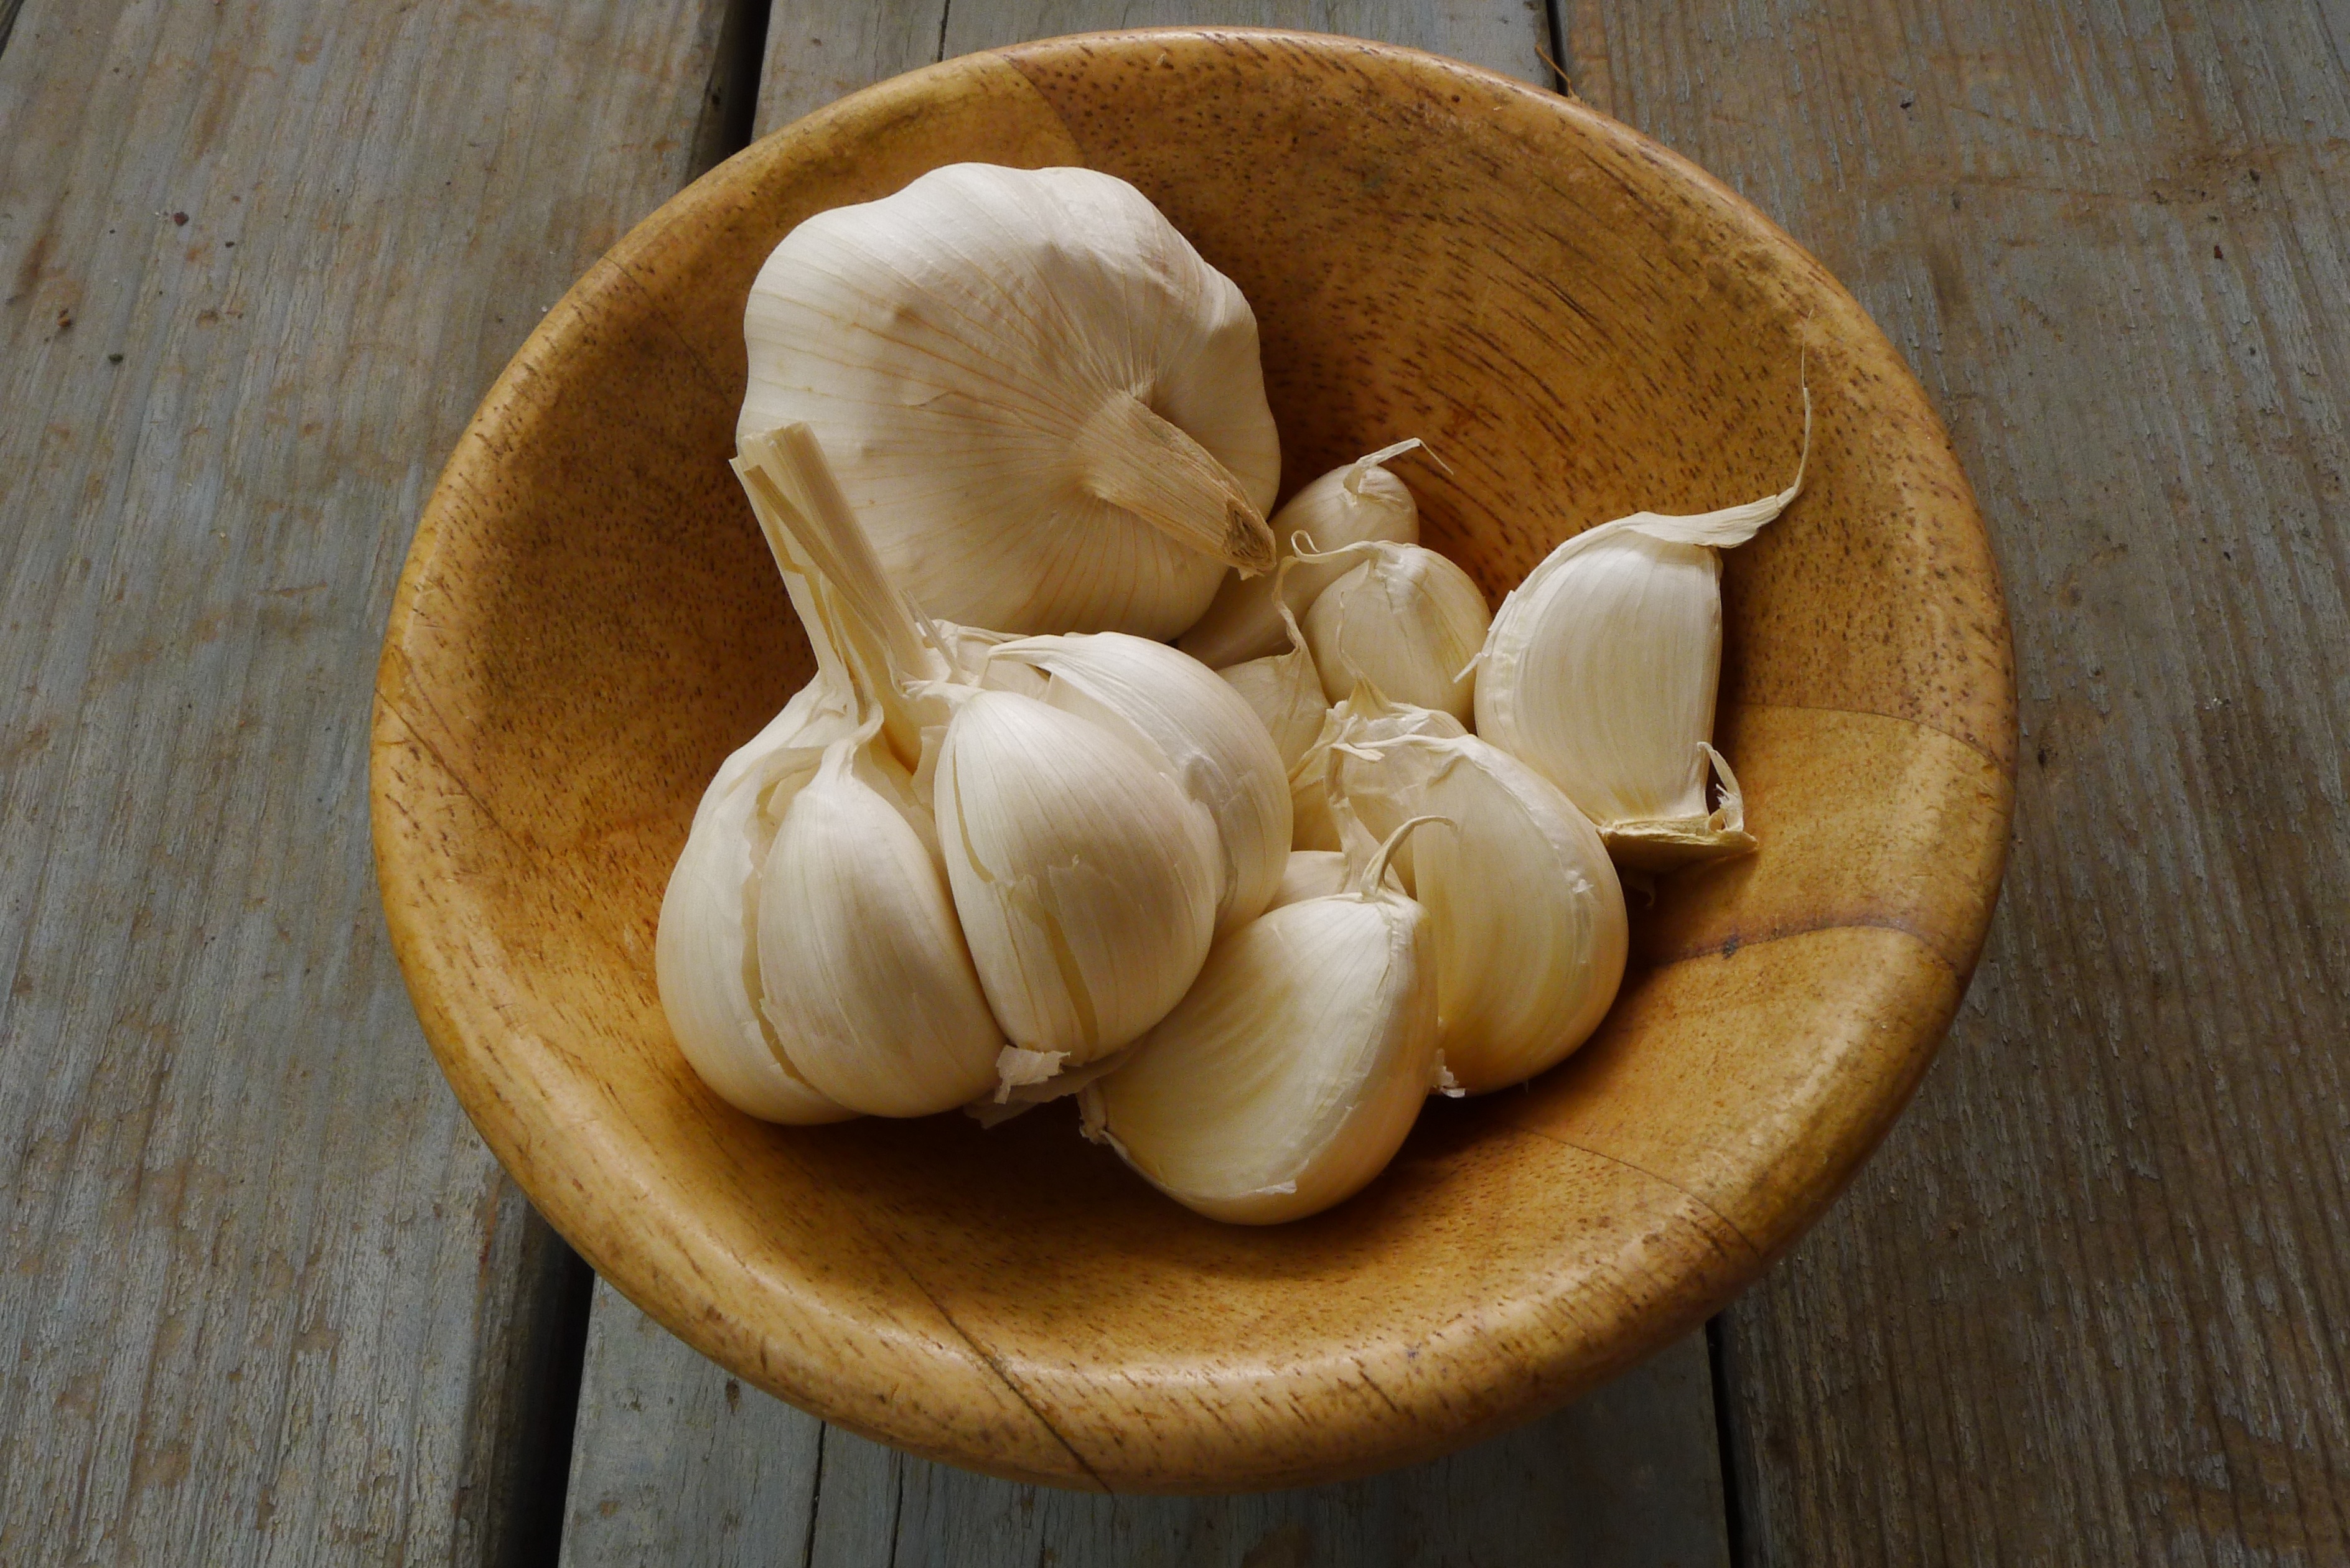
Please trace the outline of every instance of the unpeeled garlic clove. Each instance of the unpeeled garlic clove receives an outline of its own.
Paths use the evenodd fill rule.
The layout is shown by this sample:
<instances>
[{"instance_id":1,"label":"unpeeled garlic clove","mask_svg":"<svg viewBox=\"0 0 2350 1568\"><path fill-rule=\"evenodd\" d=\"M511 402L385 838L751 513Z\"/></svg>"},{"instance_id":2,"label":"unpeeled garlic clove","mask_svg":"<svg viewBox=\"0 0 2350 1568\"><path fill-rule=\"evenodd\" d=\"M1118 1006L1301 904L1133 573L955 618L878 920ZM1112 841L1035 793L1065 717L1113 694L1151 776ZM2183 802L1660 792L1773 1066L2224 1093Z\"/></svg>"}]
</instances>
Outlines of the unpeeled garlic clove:
<instances>
[{"instance_id":1,"label":"unpeeled garlic clove","mask_svg":"<svg viewBox=\"0 0 2350 1568\"><path fill-rule=\"evenodd\" d=\"M1487 638L1475 691L1478 732L1555 782L1599 827L1612 855L1625 867L1651 871L1751 850L1755 841L1744 829L1742 800L1728 763L1711 746L1722 640L1719 551L1744 543L1794 500L1804 482L1801 462L1794 483L1781 493L1696 517L1638 514L1595 527L1562 544L1503 601ZM1724 798L1717 810L1706 806L1709 768L1721 776ZM1805 392L1805 448L1808 452L1810 403Z\"/></svg>"},{"instance_id":2,"label":"unpeeled garlic clove","mask_svg":"<svg viewBox=\"0 0 2350 1568\"><path fill-rule=\"evenodd\" d=\"M1365 744L1409 733L1450 737L1467 733L1461 722L1446 712L1388 701L1376 687L1365 682L1330 709L1319 735L1289 773L1293 811L1292 850L1336 851L1344 848L1340 828L1331 808L1327 784L1327 763L1330 748L1353 724L1356 740ZM1397 851L1399 864L1408 863L1411 846L1406 841Z\"/></svg>"},{"instance_id":3,"label":"unpeeled garlic clove","mask_svg":"<svg viewBox=\"0 0 2350 1568\"><path fill-rule=\"evenodd\" d=\"M1012 1043L1026 1051L1066 1053L1066 1066L1081 1066L1136 1039L1171 1009L1198 972L1211 939L1221 884L1221 848L1212 818L1172 784L1143 749L1076 715L1017 693L983 691L962 702L946 729L937 757L934 808L955 905L991 1009Z\"/></svg>"},{"instance_id":4,"label":"unpeeled garlic clove","mask_svg":"<svg viewBox=\"0 0 2350 1568\"><path fill-rule=\"evenodd\" d=\"M834 1102L861 1113L895 1116L930 1116L967 1103L994 1082L1004 1039L994 1023L961 929L926 805L915 799L910 778L874 737L878 719L858 734L829 745L817 770L785 807L761 875L757 944L765 1009L785 1056L800 1076Z\"/></svg>"},{"instance_id":5,"label":"unpeeled garlic clove","mask_svg":"<svg viewBox=\"0 0 2350 1568\"><path fill-rule=\"evenodd\" d=\"M1287 770L1263 726L1239 693L1201 663L1163 644L1117 633L1028 639L994 647L986 661L984 680L991 686L1023 667L1048 677L1042 700L1109 730L1129 728L1146 751L1164 761L1166 776L1208 812L1217 827L1222 866L1216 922L1219 931L1247 921L1262 911L1284 872L1292 830Z\"/></svg>"},{"instance_id":6,"label":"unpeeled garlic clove","mask_svg":"<svg viewBox=\"0 0 2350 1568\"><path fill-rule=\"evenodd\" d=\"M761 1119L800 1126L837 1121L855 1114L823 1095L791 1066L762 1007L758 972L759 876L774 830L762 804L776 792L790 793L812 776L827 746L856 728L844 694L821 677L810 682L760 734L729 756L706 791L665 891L655 942L656 980L662 1008L682 1053L699 1077L730 1105Z\"/></svg>"},{"instance_id":7,"label":"unpeeled garlic clove","mask_svg":"<svg viewBox=\"0 0 2350 1568\"><path fill-rule=\"evenodd\" d=\"M1620 984L1628 947L1626 907L1618 878L1597 831L1555 784L1477 736L1410 735L1366 745L1343 737L1330 754L1337 790L1371 833L1388 832L1405 820L1433 813L1454 826L1416 836L1409 863L1399 867L1407 888L1429 912L1437 953L1441 1056L1461 1089L1479 1094L1523 1082L1562 1060L1583 1044L1603 1018Z\"/></svg>"},{"instance_id":8,"label":"unpeeled garlic clove","mask_svg":"<svg viewBox=\"0 0 2350 1568\"><path fill-rule=\"evenodd\" d=\"M1304 619L1305 631L1327 696L1334 701L1366 679L1399 701L1445 712L1465 724L1472 711L1476 681L1475 662L1487 637L1489 615L1482 594L1465 572L1445 556L1419 546L1371 542L1325 553L1298 552L1302 563L1351 560L1357 564L1315 598Z\"/></svg>"},{"instance_id":9,"label":"unpeeled garlic clove","mask_svg":"<svg viewBox=\"0 0 2350 1568\"><path fill-rule=\"evenodd\" d=\"M1267 911L1315 898L1330 896L1345 890L1347 877L1347 856L1336 850L1293 850L1289 857L1284 874Z\"/></svg>"},{"instance_id":10,"label":"unpeeled garlic clove","mask_svg":"<svg viewBox=\"0 0 2350 1568\"><path fill-rule=\"evenodd\" d=\"M1228 575L1205 613L1178 642L1181 649L1219 670L1278 653L1285 641L1281 610L1301 618L1315 597L1349 568L1340 562L1297 562L1290 541L1302 532L1320 552L1376 539L1414 545L1419 539L1418 506L1404 482L1381 465L1424 444L1411 438L1362 457L1312 480L1276 512L1269 525L1287 576Z\"/></svg>"},{"instance_id":11,"label":"unpeeled garlic clove","mask_svg":"<svg viewBox=\"0 0 2350 1568\"><path fill-rule=\"evenodd\" d=\"M1270 571L1277 555L1263 519L1279 487L1279 441L1263 389L1255 320L1246 302L1131 184L1095 171L957 164L929 171L889 197L809 216L774 249L754 282L743 321L749 372L737 437L802 421L813 425L891 578L931 611L966 624L1027 632L1114 629L1168 639L1199 618L1232 563Z\"/></svg>"},{"instance_id":12,"label":"unpeeled garlic clove","mask_svg":"<svg viewBox=\"0 0 2350 1568\"><path fill-rule=\"evenodd\" d=\"M1393 1158L1438 1077L1435 955L1428 916L1411 900L1382 885L1393 836L1340 893L1276 908L1222 939L1178 1007L1139 1042L1128 1064L1083 1093L1087 1120L1147 1181L1197 1212L1233 1223L1275 1223L1313 1214L1358 1191Z\"/></svg>"},{"instance_id":13,"label":"unpeeled garlic clove","mask_svg":"<svg viewBox=\"0 0 2350 1568\"><path fill-rule=\"evenodd\" d=\"M1276 599L1272 607L1289 643L1287 651L1254 659L1217 670L1218 675L1242 697L1272 736L1284 770L1293 768L1319 735L1331 707L1300 626L1288 605ZM1284 561L1276 577L1289 576L1298 569L1295 560Z\"/></svg>"}]
</instances>

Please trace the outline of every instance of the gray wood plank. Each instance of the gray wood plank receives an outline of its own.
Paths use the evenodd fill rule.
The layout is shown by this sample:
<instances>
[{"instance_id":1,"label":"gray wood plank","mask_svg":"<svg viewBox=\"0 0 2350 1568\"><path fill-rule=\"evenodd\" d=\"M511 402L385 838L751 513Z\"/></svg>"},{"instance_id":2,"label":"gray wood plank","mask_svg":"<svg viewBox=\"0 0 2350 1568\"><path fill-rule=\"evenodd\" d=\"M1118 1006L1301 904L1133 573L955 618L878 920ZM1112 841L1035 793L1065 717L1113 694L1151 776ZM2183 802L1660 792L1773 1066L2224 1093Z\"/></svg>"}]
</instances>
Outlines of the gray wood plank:
<instances>
[{"instance_id":1,"label":"gray wood plank","mask_svg":"<svg viewBox=\"0 0 2350 1568\"><path fill-rule=\"evenodd\" d=\"M1696 1335L1571 1408L1452 1458L1361 1482L1271 1494L1207 1499L1112 1498L1005 1483L912 1459L837 1429L735 1381L598 1285L563 1560L567 1568L661 1563L848 1568L1031 1568L1035 1565L1148 1564L1173 1568L1263 1568L1315 1563L1360 1568L1513 1568L1535 1563L1711 1565L1727 1563L1704 1338Z\"/></svg>"},{"instance_id":2,"label":"gray wood plank","mask_svg":"<svg viewBox=\"0 0 2350 1568\"><path fill-rule=\"evenodd\" d=\"M723 7L710 0L620 5L472 0L426 6L336 0L28 0L0 54L0 1563L118 1564L505 1562L525 1546L513 1526L551 1350L545 1310L566 1262L463 1121L427 1054L387 947L369 867L364 785L369 696L385 607L423 495L475 399L541 311L596 254L683 179Z\"/></svg>"},{"instance_id":3,"label":"gray wood plank","mask_svg":"<svg viewBox=\"0 0 2350 1568\"><path fill-rule=\"evenodd\" d=\"M1294 28L1371 38L1444 54L1548 88L1555 79L1539 51L1549 47L1549 20L1540 0L1222 0L1208 5L1178 0L1125 0L1114 5L1093 0L952 0L946 17L944 51L948 57L1029 39L1103 28L1178 25L1247 26Z\"/></svg>"},{"instance_id":4,"label":"gray wood plank","mask_svg":"<svg viewBox=\"0 0 2350 1568\"><path fill-rule=\"evenodd\" d=\"M1821 254L1909 355L1948 419L1993 531L2014 618L2023 735L2020 808L2004 901L1952 1038L1911 1110L1836 1211L1728 1316L1727 1356L1748 1561L1765 1564L2116 1563L2308 1564L2350 1562L2350 521L2343 493L2350 462L2349 15L2340 5L2131 0L2090 8L2031 0L1577 2L1566 31L1581 90L1742 189Z\"/></svg>"},{"instance_id":5,"label":"gray wood plank","mask_svg":"<svg viewBox=\"0 0 2350 1568\"><path fill-rule=\"evenodd\" d=\"M1569 1560L1596 1565L1727 1563L1724 1506L1704 1339L1696 1336L1570 1410L1444 1461L1350 1485L1255 1497L1185 1500L1105 1498L1013 1485L906 1458L808 1417L733 1381L599 1285L590 1323L563 1558L573 1568L646 1563L951 1565L1156 1563L1269 1568L1299 1563L1512 1565ZM1305 27L1378 37L1456 55L1547 85L1548 16L1521 0L1414 5L1233 4L1199 7L898 0L877 7L786 0L771 14L757 130L769 131L862 84L951 54L1060 32L1182 21Z\"/></svg>"}]
</instances>

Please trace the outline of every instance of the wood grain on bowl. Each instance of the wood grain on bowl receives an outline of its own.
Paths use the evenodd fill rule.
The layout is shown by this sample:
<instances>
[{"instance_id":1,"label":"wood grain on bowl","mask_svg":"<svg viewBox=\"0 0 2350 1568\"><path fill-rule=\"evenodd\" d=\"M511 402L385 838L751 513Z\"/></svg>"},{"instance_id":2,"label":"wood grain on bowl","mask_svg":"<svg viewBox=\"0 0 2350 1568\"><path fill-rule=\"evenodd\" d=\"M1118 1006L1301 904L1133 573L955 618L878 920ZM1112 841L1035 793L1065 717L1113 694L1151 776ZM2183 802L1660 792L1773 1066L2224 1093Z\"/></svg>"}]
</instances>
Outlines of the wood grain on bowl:
<instances>
[{"instance_id":1,"label":"wood grain on bowl","mask_svg":"<svg viewBox=\"0 0 2350 1568\"><path fill-rule=\"evenodd\" d=\"M377 850L392 930L429 1036L468 1111L532 1197L613 1284L700 1350L799 1406L920 1454L1014 1478L1128 1490L1236 1490L1357 1475L1439 1452L1564 1402L1716 1310L1819 1213L1897 1115L1947 1024L1981 940L2002 864L2012 785L2012 685L1999 586L1963 475L1900 358L1821 267L1721 185L1607 119L1493 75L1389 47L1302 35L1170 30L1061 40L953 61L858 94L748 150L647 220L566 296L491 393L436 491L403 579L380 670L374 773ZM1642 927L1646 958L1598 1041L1530 1090L1432 1107L1393 1168L1361 1197L1314 1220L1262 1232L1211 1224L1159 1199L1051 1111L985 1135L957 1119L778 1130L728 1111L688 1071L662 1023L650 961L660 891L708 774L806 678L807 650L723 463L743 375L738 312L764 253L801 216L889 192L936 163L1085 163L1133 180L1251 296L1291 484L1401 433L1428 438L1453 473L1415 478L1430 538L1498 597L1560 538L1626 510L1699 510L1778 488L1796 460L1804 374L1820 408L1807 493L1728 567L1723 723L1767 846L1752 862L1667 883Z\"/></svg>"}]
</instances>

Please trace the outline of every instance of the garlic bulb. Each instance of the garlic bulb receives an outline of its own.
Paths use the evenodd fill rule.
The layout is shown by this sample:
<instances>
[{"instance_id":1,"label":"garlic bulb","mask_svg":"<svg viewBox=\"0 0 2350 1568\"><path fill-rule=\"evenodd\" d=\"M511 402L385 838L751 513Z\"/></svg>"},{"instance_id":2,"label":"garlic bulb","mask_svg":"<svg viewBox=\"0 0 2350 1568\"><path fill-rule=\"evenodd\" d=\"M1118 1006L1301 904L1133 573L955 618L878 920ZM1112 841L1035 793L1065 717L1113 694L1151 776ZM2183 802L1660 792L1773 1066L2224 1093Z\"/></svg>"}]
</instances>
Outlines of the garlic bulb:
<instances>
[{"instance_id":1,"label":"garlic bulb","mask_svg":"<svg viewBox=\"0 0 2350 1568\"><path fill-rule=\"evenodd\" d=\"M1222 940L1182 1002L1138 1044L1131 1062L1083 1092L1087 1120L1146 1180L1189 1208L1217 1220L1267 1224L1307 1216L1351 1196L1388 1164L1438 1078L1436 961L1429 919L1418 904L1382 884L1395 836L1359 867L1347 891L1276 908Z\"/></svg>"},{"instance_id":2,"label":"garlic bulb","mask_svg":"<svg viewBox=\"0 0 2350 1568\"><path fill-rule=\"evenodd\" d=\"M791 1066L828 1098L857 1112L894 1116L923 1116L961 1106L994 1084L1004 1041L989 1010L956 916L932 825L906 770L877 742L878 714L857 734L828 746L814 776L792 796L775 834L760 880L757 942L765 1007Z\"/></svg>"},{"instance_id":3,"label":"garlic bulb","mask_svg":"<svg viewBox=\"0 0 2350 1568\"><path fill-rule=\"evenodd\" d=\"M1598 833L1561 791L1529 767L1475 736L1440 738L1420 733L1366 744L1344 736L1331 753L1336 791L1375 835L1425 814L1440 815L1455 826L1415 836L1409 864L1399 867L1408 889L1428 911L1435 939L1439 976L1440 1048L1461 1087L1476 1094L1523 1082L1574 1052L1596 1028L1617 993L1627 959L1627 931L1624 894Z\"/></svg>"},{"instance_id":4,"label":"garlic bulb","mask_svg":"<svg viewBox=\"0 0 2350 1568\"><path fill-rule=\"evenodd\" d=\"M762 1119L801 1126L840 1120L854 1113L823 1095L788 1064L772 1023L762 1014L758 974L759 875L775 828L761 805L773 793L790 793L813 776L827 746L855 729L843 693L820 675L795 696L775 721L727 759L705 793L665 891L655 940L655 969L659 995L675 1039L697 1075L731 1106Z\"/></svg>"},{"instance_id":5,"label":"garlic bulb","mask_svg":"<svg viewBox=\"0 0 2350 1568\"><path fill-rule=\"evenodd\" d=\"M937 755L935 808L955 904L993 1012L1014 1044L1026 1051L1064 1055L1060 1066L1081 1066L1136 1039L1175 1005L1200 970L1212 936L1222 881L1222 851L1212 817L1165 776L1166 761L1076 715L1014 692L982 691L962 702L947 728Z\"/></svg>"},{"instance_id":6,"label":"garlic bulb","mask_svg":"<svg viewBox=\"0 0 2350 1568\"><path fill-rule=\"evenodd\" d=\"M1465 723L1471 714L1476 678L1474 664L1487 636L1489 618L1483 595L1462 569L1431 549L1374 541L1324 554L1299 549L1298 559L1315 564L1337 558L1360 562L1316 597L1305 617L1305 630L1326 694L1334 701L1366 678L1400 702L1447 712Z\"/></svg>"},{"instance_id":7,"label":"garlic bulb","mask_svg":"<svg viewBox=\"0 0 2350 1568\"><path fill-rule=\"evenodd\" d=\"M810 216L776 245L754 283L744 319L750 373L737 438L799 421L812 426L890 577L928 610L966 624L1024 632L1115 629L1169 639L1199 618L1230 566L1269 572L1277 554L1263 515L1278 491L1279 444L1263 388L1255 320L1246 302L1131 184L1093 171L955 164L928 172L890 197Z\"/></svg>"},{"instance_id":8,"label":"garlic bulb","mask_svg":"<svg viewBox=\"0 0 2350 1568\"><path fill-rule=\"evenodd\" d=\"M1284 771L1294 767L1320 733L1331 706L1300 627L1287 604L1275 600L1273 607L1291 645L1286 652L1253 659L1222 669L1217 672L1252 709L1274 740ZM1277 576L1285 576L1297 569L1294 559L1284 563Z\"/></svg>"},{"instance_id":9,"label":"garlic bulb","mask_svg":"<svg viewBox=\"0 0 2350 1568\"><path fill-rule=\"evenodd\" d=\"M1796 497L1804 480L1801 462L1794 483L1775 495L1695 517L1638 514L1590 529L1560 545L1503 602L1488 636L1476 687L1475 715L1478 732L1555 782L1598 826L1613 857L1627 867L1650 871L1750 850L1740 791L1727 762L1711 746L1722 639L1719 550L1743 544ZM1709 764L1723 783L1721 806L1707 810ZM1805 392L1806 453L1811 410Z\"/></svg>"},{"instance_id":10,"label":"garlic bulb","mask_svg":"<svg viewBox=\"0 0 2350 1568\"><path fill-rule=\"evenodd\" d=\"M1164 644L1118 633L1035 638L1002 644L989 652L984 684L1008 667L1026 666L1049 677L1043 701L1110 730L1131 726L1150 753L1166 758L1170 780L1208 812L1216 826L1222 859L1215 928L1228 929L1262 913L1284 873L1292 831L1287 771L1266 731L1238 693L1206 666Z\"/></svg>"},{"instance_id":11,"label":"garlic bulb","mask_svg":"<svg viewBox=\"0 0 2350 1568\"><path fill-rule=\"evenodd\" d=\"M1374 539L1415 545L1419 538L1418 506L1404 482L1380 465L1424 444L1411 438L1373 452L1312 480L1276 512L1270 525L1282 563L1295 560L1290 541L1300 533L1307 536L1312 549L1326 552ZM1316 597L1349 568L1343 562L1297 564L1284 581L1264 575L1228 574L1205 614L1178 642L1183 650L1219 670L1278 652L1284 639L1279 607L1301 618Z\"/></svg>"},{"instance_id":12,"label":"garlic bulb","mask_svg":"<svg viewBox=\"0 0 2350 1568\"><path fill-rule=\"evenodd\" d=\"M1377 688L1367 683L1331 708L1319 735L1289 774L1293 810L1293 850L1336 851L1343 847L1341 832L1331 810L1327 787L1327 758L1331 747L1351 727L1357 743L1367 744L1409 733L1454 738L1468 732L1449 712L1388 702ZM1399 855L1408 862L1409 843L1400 846Z\"/></svg>"}]
</instances>

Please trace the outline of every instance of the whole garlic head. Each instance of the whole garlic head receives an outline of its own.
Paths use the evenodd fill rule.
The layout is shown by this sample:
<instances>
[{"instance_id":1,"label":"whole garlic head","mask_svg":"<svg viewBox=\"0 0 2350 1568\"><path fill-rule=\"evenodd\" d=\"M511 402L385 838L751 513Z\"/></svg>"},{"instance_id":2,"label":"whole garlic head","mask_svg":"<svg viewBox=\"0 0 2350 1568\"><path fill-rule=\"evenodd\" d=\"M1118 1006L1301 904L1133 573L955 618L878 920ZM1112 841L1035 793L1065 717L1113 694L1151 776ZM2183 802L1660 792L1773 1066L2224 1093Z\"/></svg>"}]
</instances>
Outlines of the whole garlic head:
<instances>
[{"instance_id":1,"label":"whole garlic head","mask_svg":"<svg viewBox=\"0 0 2350 1568\"><path fill-rule=\"evenodd\" d=\"M1269 572L1275 552L1263 516L1277 493L1280 450L1260 370L1256 322L1245 300L1131 184L1095 171L955 164L926 173L892 196L811 216L776 245L754 284L744 319L750 374L737 436L803 421L813 428L891 578L929 611L967 624L1021 633L1118 629L1161 640L1181 632L1204 611L1231 566Z\"/></svg>"}]
</instances>

